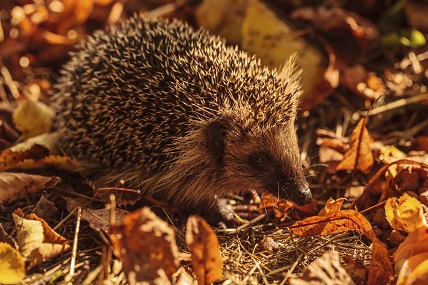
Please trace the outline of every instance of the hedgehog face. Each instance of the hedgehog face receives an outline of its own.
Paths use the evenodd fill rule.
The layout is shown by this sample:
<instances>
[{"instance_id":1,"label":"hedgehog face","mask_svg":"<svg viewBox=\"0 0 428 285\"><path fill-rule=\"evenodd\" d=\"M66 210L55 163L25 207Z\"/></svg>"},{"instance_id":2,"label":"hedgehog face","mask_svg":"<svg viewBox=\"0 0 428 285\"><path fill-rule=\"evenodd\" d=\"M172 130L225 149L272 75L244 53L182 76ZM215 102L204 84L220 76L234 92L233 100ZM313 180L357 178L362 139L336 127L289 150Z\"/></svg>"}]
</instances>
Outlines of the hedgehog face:
<instances>
[{"instance_id":1,"label":"hedgehog face","mask_svg":"<svg viewBox=\"0 0 428 285\"><path fill-rule=\"evenodd\" d=\"M242 122L236 123L229 121L225 124L216 121L212 126L211 136L208 136L208 145L211 150L215 150L219 163L222 175L220 179L223 189L236 192L250 189L254 189L260 192L268 192L281 198L292 200L300 205L306 204L311 200L312 196L302 170L294 125L292 123L266 129L261 128L251 131L242 129Z\"/></svg>"}]
</instances>

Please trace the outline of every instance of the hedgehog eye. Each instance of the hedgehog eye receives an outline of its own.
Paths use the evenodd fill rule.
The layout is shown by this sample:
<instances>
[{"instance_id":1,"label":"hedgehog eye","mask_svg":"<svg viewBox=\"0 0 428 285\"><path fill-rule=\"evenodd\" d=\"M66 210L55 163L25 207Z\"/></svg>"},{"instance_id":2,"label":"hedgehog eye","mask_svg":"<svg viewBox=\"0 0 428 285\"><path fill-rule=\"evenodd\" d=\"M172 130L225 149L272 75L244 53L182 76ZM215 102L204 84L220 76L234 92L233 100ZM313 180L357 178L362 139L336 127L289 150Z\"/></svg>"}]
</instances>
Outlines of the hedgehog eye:
<instances>
[{"instance_id":1,"label":"hedgehog eye","mask_svg":"<svg viewBox=\"0 0 428 285\"><path fill-rule=\"evenodd\" d=\"M257 168L263 167L267 162L267 156L264 154L260 153L257 153L252 155L250 160L252 165Z\"/></svg>"}]
</instances>

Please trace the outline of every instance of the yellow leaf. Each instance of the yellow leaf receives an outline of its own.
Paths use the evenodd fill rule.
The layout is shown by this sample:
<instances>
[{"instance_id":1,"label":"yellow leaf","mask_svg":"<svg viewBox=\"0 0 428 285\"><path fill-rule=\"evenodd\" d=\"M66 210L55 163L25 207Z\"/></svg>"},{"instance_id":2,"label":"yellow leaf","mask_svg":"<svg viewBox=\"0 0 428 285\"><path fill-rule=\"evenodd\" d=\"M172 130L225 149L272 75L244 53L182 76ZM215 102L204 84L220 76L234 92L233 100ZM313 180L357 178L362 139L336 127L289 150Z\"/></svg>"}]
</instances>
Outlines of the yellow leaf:
<instances>
[{"instance_id":1,"label":"yellow leaf","mask_svg":"<svg viewBox=\"0 0 428 285\"><path fill-rule=\"evenodd\" d=\"M302 77L302 88L305 94L312 90L314 86L320 82L323 77L325 67L323 63L324 56L316 49L303 39L300 34L281 19L261 1L255 0L249 2L242 27L242 40L241 47L245 50L256 55L260 59L263 64L273 68L281 68L288 59L291 56L297 52L298 55L297 60L298 66L304 70Z\"/></svg>"},{"instance_id":2,"label":"yellow leaf","mask_svg":"<svg viewBox=\"0 0 428 285\"><path fill-rule=\"evenodd\" d=\"M4 242L0 242L0 284L15 284L21 282L25 275L25 264L24 260L17 250L10 245Z\"/></svg>"},{"instance_id":3,"label":"yellow leaf","mask_svg":"<svg viewBox=\"0 0 428 285\"><path fill-rule=\"evenodd\" d=\"M13 114L13 120L16 127L19 130L23 133L23 140L48 132L51 130L54 115L54 111L47 106L47 105L43 103L27 97L28 98L20 103Z\"/></svg>"},{"instance_id":4,"label":"yellow leaf","mask_svg":"<svg viewBox=\"0 0 428 285\"><path fill-rule=\"evenodd\" d=\"M386 218L390 224L393 229L406 231L408 233L412 232L416 229L426 225L426 220L423 214L423 210L420 201L412 197L405 193L398 199L394 197L388 199L385 205L385 210Z\"/></svg>"}]
</instances>

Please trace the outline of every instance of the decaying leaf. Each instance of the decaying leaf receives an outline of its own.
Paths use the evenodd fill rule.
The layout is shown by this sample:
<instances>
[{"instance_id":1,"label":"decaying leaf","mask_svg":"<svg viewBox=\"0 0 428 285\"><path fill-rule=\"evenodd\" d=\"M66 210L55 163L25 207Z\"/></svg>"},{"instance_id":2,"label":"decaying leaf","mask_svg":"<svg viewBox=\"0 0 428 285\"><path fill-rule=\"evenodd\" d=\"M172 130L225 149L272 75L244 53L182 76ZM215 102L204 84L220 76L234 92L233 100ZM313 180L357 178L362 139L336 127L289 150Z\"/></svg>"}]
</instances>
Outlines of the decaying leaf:
<instances>
[{"instance_id":1,"label":"decaying leaf","mask_svg":"<svg viewBox=\"0 0 428 285\"><path fill-rule=\"evenodd\" d=\"M111 225L111 232L110 237L112 242L115 255L123 262L123 268L130 282L151 282L158 278L167 279L170 283L173 274L177 271L179 263L178 254L178 249L176 243L174 230L164 221L158 218L149 208L145 207L129 214L123 219L121 224L117 224Z\"/></svg>"},{"instance_id":2,"label":"decaying leaf","mask_svg":"<svg viewBox=\"0 0 428 285\"><path fill-rule=\"evenodd\" d=\"M31 98L27 97L24 101L20 103L18 107L13 114L13 120L16 127L19 130L23 133L23 140L45 133L50 131L53 123L54 111L45 104L39 101L37 101Z\"/></svg>"},{"instance_id":3,"label":"decaying leaf","mask_svg":"<svg viewBox=\"0 0 428 285\"><path fill-rule=\"evenodd\" d=\"M35 193L43 189L47 188L51 188L58 184L62 180L58 177L54 176L50 177L32 174L18 173L0 172L0 204L4 204L12 202L16 200L25 197L29 193Z\"/></svg>"},{"instance_id":4,"label":"decaying leaf","mask_svg":"<svg viewBox=\"0 0 428 285\"><path fill-rule=\"evenodd\" d=\"M17 230L19 250L21 254L26 260L28 263L27 268L29 269L41 263L47 259L52 258L65 251L70 250L70 244L67 239L58 234L42 219L41 219L34 214L29 214L24 217L24 213L18 208L12 215L14 219Z\"/></svg>"},{"instance_id":5,"label":"decaying leaf","mask_svg":"<svg viewBox=\"0 0 428 285\"><path fill-rule=\"evenodd\" d=\"M85 200L83 204L81 200L74 199L67 197L63 197L67 203L67 209L70 213L79 206L83 209L82 212L81 218L89 223L91 227L97 230L100 229L104 230L106 232L110 232L110 215L111 209L96 209L98 210L87 209L87 205L90 204L90 200ZM116 223L120 223L126 215L130 214L130 212L122 209L116 208L115 211L115 219Z\"/></svg>"},{"instance_id":6,"label":"decaying leaf","mask_svg":"<svg viewBox=\"0 0 428 285\"><path fill-rule=\"evenodd\" d=\"M318 258L308 266L304 270L298 278L291 278L289 281L291 285L301 285L324 284L342 284L353 285L355 284L344 268L340 265L339 254L337 251L328 251Z\"/></svg>"},{"instance_id":7,"label":"decaying leaf","mask_svg":"<svg viewBox=\"0 0 428 285\"><path fill-rule=\"evenodd\" d=\"M420 201L412 197L405 193L402 197L397 198L393 197L388 199L385 205L385 211L386 217L389 223L393 229L399 230L403 230L408 233L412 232L416 229L421 227L427 225L427 224Z\"/></svg>"},{"instance_id":8,"label":"decaying leaf","mask_svg":"<svg viewBox=\"0 0 428 285\"><path fill-rule=\"evenodd\" d=\"M386 284L388 280L392 277L392 264L387 249L375 235L370 224L364 216L358 212L353 210L344 210L332 213L327 216L316 216L307 218L301 221L296 222L290 229L293 233L305 236L316 235L321 235L337 233L352 230L356 230L362 233L370 239L373 243L373 248L368 281L368 285L382 284Z\"/></svg>"},{"instance_id":9,"label":"decaying leaf","mask_svg":"<svg viewBox=\"0 0 428 285\"><path fill-rule=\"evenodd\" d=\"M12 247L8 243L0 242L0 284L16 284L21 282L25 276L26 272L25 271L25 262L24 260L17 250Z\"/></svg>"},{"instance_id":10,"label":"decaying leaf","mask_svg":"<svg viewBox=\"0 0 428 285\"><path fill-rule=\"evenodd\" d=\"M186 238L186 242L191 253L193 269L199 285L208 284L219 280L222 276L222 268L219 247L219 243L216 235L206 221L200 217L196 216L190 216L187 221Z\"/></svg>"},{"instance_id":11,"label":"decaying leaf","mask_svg":"<svg viewBox=\"0 0 428 285\"><path fill-rule=\"evenodd\" d=\"M373 140L365 126L365 119L361 119L353 131L351 135L350 142L350 148L344 155L344 159L339 164L336 168L337 171L344 170L353 170L351 171L359 170L366 174L369 174L374 164L374 160L370 144Z\"/></svg>"},{"instance_id":12,"label":"decaying leaf","mask_svg":"<svg viewBox=\"0 0 428 285\"><path fill-rule=\"evenodd\" d=\"M79 163L73 159L69 157L54 155L49 155L49 150L43 146L38 144L33 144L29 149L16 151L12 149L8 149L4 151L0 154L0 171L11 169L33 169L53 167L59 169L74 171L80 168Z\"/></svg>"}]
</instances>

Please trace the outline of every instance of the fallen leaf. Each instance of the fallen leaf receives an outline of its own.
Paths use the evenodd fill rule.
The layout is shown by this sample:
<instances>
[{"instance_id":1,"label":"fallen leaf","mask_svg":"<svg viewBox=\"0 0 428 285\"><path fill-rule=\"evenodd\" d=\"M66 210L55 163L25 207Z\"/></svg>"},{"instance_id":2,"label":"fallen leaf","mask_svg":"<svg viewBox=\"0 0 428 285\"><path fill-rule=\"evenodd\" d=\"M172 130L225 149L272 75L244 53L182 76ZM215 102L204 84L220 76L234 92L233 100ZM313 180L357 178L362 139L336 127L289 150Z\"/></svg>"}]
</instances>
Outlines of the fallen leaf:
<instances>
[{"instance_id":1,"label":"fallen leaf","mask_svg":"<svg viewBox=\"0 0 428 285\"><path fill-rule=\"evenodd\" d=\"M29 97L27 97L24 101L20 102L17 108L13 114L13 120L15 125L17 129L21 131L23 135L23 140L45 133L49 132L52 126L54 115L54 111L45 104L39 101L37 101Z\"/></svg>"},{"instance_id":2,"label":"fallen leaf","mask_svg":"<svg viewBox=\"0 0 428 285\"><path fill-rule=\"evenodd\" d=\"M368 182L365 187L363 194L355 201L351 204L350 208L356 207L360 210L370 207L388 198L386 194L382 192L383 193L377 193L375 187L376 183L380 180L382 176L384 176L391 166L398 165L404 165L417 166L423 168L428 169L428 164L423 163L415 161L408 159L404 159L395 161L384 166L376 172L376 173Z\"/></svg>"},{"instance_id":3,"label":"fallen leaf","mask_svg":"<svg viewBox=\"0 0 428 285\"><path fill-rule=\"evenodd\" d=\"M385 211L386 217L389 223L393 229L399 230L403 230L408 233L412 232L416 229L421 227L427 225L427 221L426 221L420 201L404 193L401 197L397 198L393 197L388 199L385 205Z\"/></svg>"},{"instance_id":4,"label":"fallen leaf","mask_svg":"<svg viewBox=\"0 0 428 285\"><path fill-rule=\"evenodd\" d=\"M301 34L281 19L267 6L261 1L249 1L242 27L242 40L241 47L260 58L262 63L272 68L278 68L282 67L289 57L298 52L297 62L299 67L305 71L302 75L302 83L304 94L309 93L321 80L325 69L324 62L324 56L304 39Z\"/></svg>"},{"instance_id":5,"label":"fallen leaf","mask_svg":"<svg viewBox=\"0 0 428 285\"><path fill-rule=\"evenodd\" d=\"M193 270L199 285L210 284L221 279L222 277L222 267L218 240L216 235L206 221L200 217L196 216L190 216L188 219L186 229L186 242L191 253L192 259Z\"/></svg>"},{"instance_id":6,"label":"fallen leaf","mask_svg":"<svg viewBox=\"0 0 428 285\"><path fill-rule=\"evenodd\" d=\"M220 35L226 39L229 44L240 44L242 40L242 24L244 20L248 3L248 0L204 0L195 10L195 17L198 24L212 32L213 34Z\"/></svg>"},{"instance_id":7,"label":"fallen leaf","mask_svg":"<svg viewBox=\"0 0 428 285\"><path fill-rule=\"evenodd\" d=\"M350 142L350 147L348 151L344 154L344 159L339 164L336 168L337 171L344 170L353 170L351 171L359 170L366 174L370 173L374 163L374 160L370 145L373 140L365 126L365 118L361 119L353 131L351 135Z\"/></svg>"},{"instance_id":8,"label":"fallen leaf","mask_svg":"<svg viewBox=\"0 0 428 285\"><path fill-rule=\"evenodd\" d=\"M101 229L106 232L110 232L110 221L111 209L106 208L104 209L100 209L94 210L85 208L90 204L90 200L84 199L83 201L81 200L74 199L67 197L63 197L67 203L67 211L72 212L75 208L80 207L84 210L82 210L81 218L89 223L92 228L96 230ZM131 213L130 212L122 209L116 208L115 211L115 223L121 223L125 216Z\"/></svg>"},{"instance_id":9,"label":"fallen leaf","mask_svg":"<svg viewBox=\"0 0 428 285\"><path fill-rule=\"evenodd\" d=\"M399 246L394 255L395 271L398 272L397 285L420 284L426 284L428 280L428 228L426 224L410 233L408 237Z\"/></svg>"},{"instance_id":10,"label":"fallen leaf","mask_svg":"<svg viewBox=\"0 0 428 285\"><path fill-rule=\"evenodd\" d=\"M0 172L0 204L5 204L10 203L24 197L29 193L36 193L41 190L47 188L51 188L58 184L62 180L58 177L54 176L50 177L32 174L20 173Z\"/></svg>"},{"instance_id":11,"label":"fallen leaf","mask_svg":"<svg viewBox=\"0 0 428 285\"><path fill-rule=\"evenodd\" d=\"M372 229L371 225L361 213L353 210L343 210L341 211L332 213L327 216L315 216L296 222L290 229L293 233L304 236L333 234L346 231L355 230L361 232L373 242L373 246L371 262L369 269L368 285L386 284L393 274L391 261L387 250L380 240L376 237Z\"/></svg>"},{"instance_id":12,"label":"fallen leaf","mask_svg":"<svg viewBox=\"0 0 428 285\"><path fill-rule=\"evenodd\" d=\"M346 200L345 198L340 198L335 200L330 197L323 208L318 215L321 216L327 216L330 214L334 213L339 212L343 204Z\"/></svg>"},{"instance_id":13,"label":"fallen leaf","mask_svg":"<svg viewBox=\"0 0 428 285\"><path fill-rule=\"evenodd\" d=\"M12 149L8 149L4 151L0 154L0 171L11 169L36 169L53 167L59 169L71 171L76 171L76 169L80 169L79 163L73 159L69 157L54 155L49 155L49 151L43 146L36 144L29 149L22 151L13 151Z\"/></svg>"},{"instance_id":14,"label":"fallen leaf","mask_svg":"<svg viewBox=\"0 0 428 285\"><path fill-rule=\"evenodd\" d=\"M276 218L281 219L283 219L287 217L289 212L293 209L293 204L291 201L280 199L278 197L271 194L264 194L260 203L258 206L258 212L261 214L268 212L273 212Z\"/></svg>"},{"instance_id":15,"label":"fallen leaf","mask_svg":"<svg viewBox=\"0 0 428 285\"><path fill-rule=\"evenodd\" d=\"M355 284L345 269L341 266L339 258L339 252L330 250L326 252L318 258L305 268L298 278L294 277L289 279L289 283L292 285L301 285L324 284L342 284L353 285Z\"/></svg>"},{"instance_id":16,"label":"fallen leaf","mask_svg":"<svg viewBox=\"0 0 428 285\"><path fill-rule=\"evenodd\" d=\"M0 242L0 284L13 284L20 283L24 278L26 274L25 269L25 262L24 260L17 250L12 247L8 243Z\"/></svg>"},{"instance_id":17,"label":"fallen leaf","mask_svg":"<svg viewBox=\"0 0 428 285\"><path fill-rule=\"evenodd\" d=\"M158 278L167 278L170 282L172 279L172 275L177 271L179 263L178 254L178 249L176 243L174 230L164 221L158 218L148 207L144 207L127 215L120 224L115 224L111 225L111 232L110 236L115 254L123 263L123 268L127 276L136 282L141 282L145 281L150 282Z\"/></svg>"},{"instance_id":18,"label":"fallen leaf","mask_svg":"<svg viewBox=\"0 0 428 285\"><path fill-rule=\"evenodd\" d=\"M24 217L24 213L18 208L12 215L17 229L19 250L21 254L26 260L28 262L27 269L29 269L43 262L47 259L55 257L57 255L70 249L70 244L67 239L58 234L42 219L33 214L29 214Z\"/></svg>"}]
</instances>

